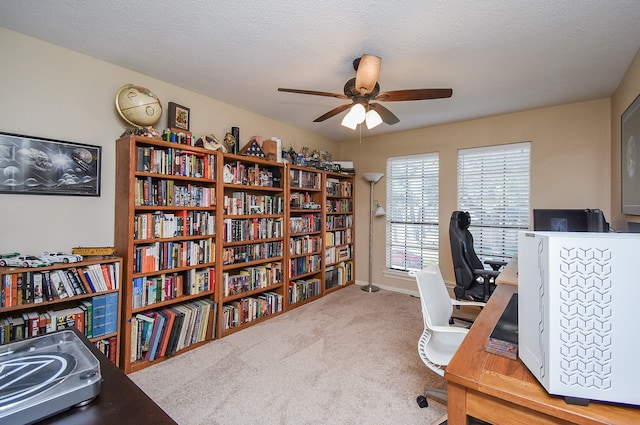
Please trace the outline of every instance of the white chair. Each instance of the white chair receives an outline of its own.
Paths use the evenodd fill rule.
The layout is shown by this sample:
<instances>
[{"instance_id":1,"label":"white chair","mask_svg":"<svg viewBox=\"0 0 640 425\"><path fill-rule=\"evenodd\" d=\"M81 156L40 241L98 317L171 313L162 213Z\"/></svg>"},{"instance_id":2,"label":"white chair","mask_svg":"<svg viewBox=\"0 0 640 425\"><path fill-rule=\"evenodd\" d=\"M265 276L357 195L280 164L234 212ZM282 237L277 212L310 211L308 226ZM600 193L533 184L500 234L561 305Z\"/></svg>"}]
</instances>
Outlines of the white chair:
<instances>
[{"instance_id":1,"label":"white chair","mask_svg":"<svg viewBox=\"0 0 640 425\"><path fill-rule=\"evenodd\" d=\"M455 306L475 306L482 307L486 304L482 302L462 301L456 300L451 298L439 268L438 264L432 263L420 271L410 271L408 275L415 276L420 295L424 324L424 330L418 342L418 352L426 366L441 376L444 376L444 370L462 342L469 329L450 325L450 320ZM430 388L425 388L423 396L418 396L418 402L421 407L427 407L426 397L430 395L441 400L447 400L446 390ZM447 419L446 414L435 423L439 424Z\"/></svg>"}]
</instances>

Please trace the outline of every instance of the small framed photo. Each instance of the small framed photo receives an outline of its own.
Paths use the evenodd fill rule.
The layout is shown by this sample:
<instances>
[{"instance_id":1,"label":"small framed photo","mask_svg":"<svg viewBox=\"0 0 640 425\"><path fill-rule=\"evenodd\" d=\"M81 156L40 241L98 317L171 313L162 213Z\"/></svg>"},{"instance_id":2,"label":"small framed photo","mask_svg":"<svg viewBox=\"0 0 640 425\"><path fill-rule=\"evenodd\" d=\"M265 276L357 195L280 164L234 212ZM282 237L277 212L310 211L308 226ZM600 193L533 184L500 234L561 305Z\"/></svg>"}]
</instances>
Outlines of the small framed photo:
<instances>
[{"instance_id":1,"label":"small framed photo","mask_svg":"<svg viewBox=\"0 0 640 425\"><path fill-rule=\"evenodd\" d=\"M169 127L172 128L183 129L181 130L189 131L190 121L190 109L184 106L177 104L173 102L168 102L169 120Z\"/></svg>"}]
</instances>

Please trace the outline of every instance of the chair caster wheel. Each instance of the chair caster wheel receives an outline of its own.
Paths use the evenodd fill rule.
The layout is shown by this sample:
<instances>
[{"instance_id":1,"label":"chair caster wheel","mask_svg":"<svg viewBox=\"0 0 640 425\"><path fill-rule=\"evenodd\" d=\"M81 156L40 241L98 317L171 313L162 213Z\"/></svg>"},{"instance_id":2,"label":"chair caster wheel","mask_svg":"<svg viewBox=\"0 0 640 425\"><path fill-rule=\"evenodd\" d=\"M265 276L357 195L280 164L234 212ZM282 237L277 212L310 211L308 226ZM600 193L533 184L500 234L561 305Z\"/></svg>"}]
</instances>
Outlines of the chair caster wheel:
<instances>
[{"instance_id":1,"label":"chair caster wheel","mask_svg":"<svg viewBox=\"0 0 640 425\"><path fill-rule=\"evenodd\" d=\"M417 400L416 400L420 408L424 408L428 407L428 402L425 396L421 395L417 397Z\"/></svg>"}]
</instances>

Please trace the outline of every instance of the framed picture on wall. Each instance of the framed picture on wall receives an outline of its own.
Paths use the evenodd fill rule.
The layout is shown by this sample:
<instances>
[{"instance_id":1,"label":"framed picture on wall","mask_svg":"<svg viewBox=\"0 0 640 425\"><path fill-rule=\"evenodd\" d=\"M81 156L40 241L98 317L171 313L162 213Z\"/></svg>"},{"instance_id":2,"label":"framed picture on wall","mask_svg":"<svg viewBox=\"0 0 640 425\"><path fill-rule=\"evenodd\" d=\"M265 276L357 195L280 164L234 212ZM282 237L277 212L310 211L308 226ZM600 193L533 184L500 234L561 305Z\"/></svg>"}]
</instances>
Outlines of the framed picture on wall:
<instances>
[{"instance_id":1,"label":"framed picture on wall","mask_svg":"<svg viewBox=\"0 0 640 425\"><path fill-rule=\"evenodd\" d=\"M177 104L173 102L168 102L169 120L169 127L189 131L190 117L190 109L186 107Z\"/></svg>"},{"instance_id":2,"label":"framed picture on wall","mask_svg":"<svg viewBox=\"0 0 640 425\"><path fill-rule=\"evenodd\" d=\"M100 196L101 176L101 147L91 145L23 135L0 132L0 193L23 194Z\"/></svg>"},{"instance_id":3,"label":"framed picture on wall","mask_svg":"<svg viewBox=\"0 0 640 425\"><path fill-rule=\"evenodd\" d=\"M625 214L640 215L640 164L638 163L640 146L640 95L638 95L628 108L624 112L621 117L621 154L622 212Z\"/></svg>"}]
</instances>

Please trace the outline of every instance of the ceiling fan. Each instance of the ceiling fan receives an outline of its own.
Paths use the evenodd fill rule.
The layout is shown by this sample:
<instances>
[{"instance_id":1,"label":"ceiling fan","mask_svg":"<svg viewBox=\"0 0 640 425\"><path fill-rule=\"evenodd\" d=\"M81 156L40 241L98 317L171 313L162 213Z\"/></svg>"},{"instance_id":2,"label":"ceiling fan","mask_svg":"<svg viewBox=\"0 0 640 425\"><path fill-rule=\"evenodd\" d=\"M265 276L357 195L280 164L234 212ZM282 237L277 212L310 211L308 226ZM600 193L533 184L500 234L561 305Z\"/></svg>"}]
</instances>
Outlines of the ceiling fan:
<instances>
[{"instance_id":1,"label":"ceiling fan","mask_svg":"<svg viewBox=\"0 0 640 425\"><path fill-rule=\"evenodd\" d=\"M343 118L342 125L353 129L365 120L368 128L372 128L383 122L390 125L398 123L400 119L381 104L371 102L376 101L386 102L424 100L452 97L452 89L448 88L414 89L380 92L380 87L377 81L379 74L381 62L381 57L365 54L353 61L353 66L356 71L356 77L348 80L344 86L344 94L307 90L280 88L277 91L339 98L340 99L350 99L352 103L343 104L331 110L314 120L314 122L321 122L351 108L350 112Z\"/></svg>"}]
</instances>

